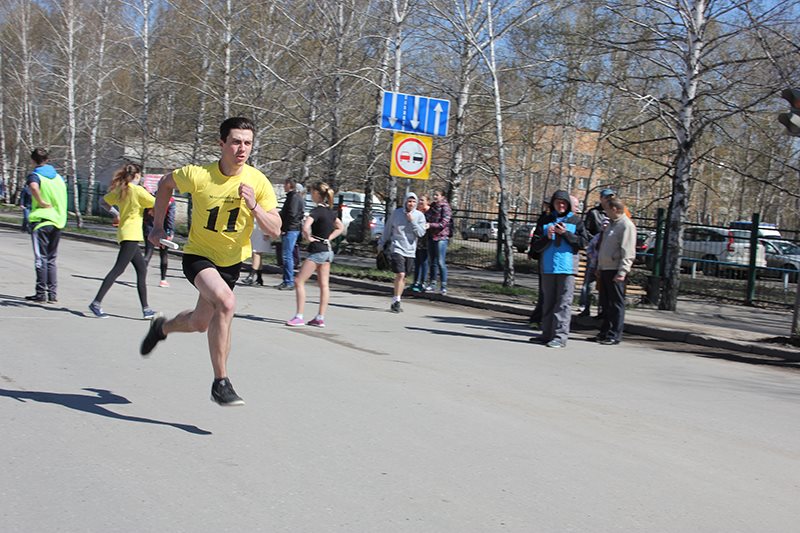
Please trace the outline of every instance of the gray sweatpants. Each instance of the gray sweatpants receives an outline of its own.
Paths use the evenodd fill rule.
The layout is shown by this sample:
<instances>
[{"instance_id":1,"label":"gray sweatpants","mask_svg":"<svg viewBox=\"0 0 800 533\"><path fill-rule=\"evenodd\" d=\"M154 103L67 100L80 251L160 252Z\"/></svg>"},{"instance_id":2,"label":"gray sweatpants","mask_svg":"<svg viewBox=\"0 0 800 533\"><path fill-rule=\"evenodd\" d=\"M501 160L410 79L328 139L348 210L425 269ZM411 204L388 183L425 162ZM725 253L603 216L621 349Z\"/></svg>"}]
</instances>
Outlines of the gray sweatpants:
<instances>
[{"instance_id":1,"label":"gray sweatpants","mask_svg":"<svg viewBox=\"0 0 800 533\"><path fill-rule=\"evenodd\" d=\"M541 285L543 296L542 321L542 338L546 341L557 339L566 345L569 333L572 313L571 308L575 284L575 276L571 274L542 274L542 280Z\"/></svg>"}]
</instances>

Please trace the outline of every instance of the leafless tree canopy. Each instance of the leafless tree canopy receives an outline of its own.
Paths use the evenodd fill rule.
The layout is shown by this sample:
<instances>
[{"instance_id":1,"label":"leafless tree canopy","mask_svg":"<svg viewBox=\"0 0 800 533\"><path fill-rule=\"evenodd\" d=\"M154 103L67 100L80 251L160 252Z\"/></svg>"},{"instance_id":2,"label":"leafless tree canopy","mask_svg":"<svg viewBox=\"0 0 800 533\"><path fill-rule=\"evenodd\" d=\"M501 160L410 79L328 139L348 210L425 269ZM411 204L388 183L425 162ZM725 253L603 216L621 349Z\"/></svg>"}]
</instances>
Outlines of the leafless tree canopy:
<instances>
[{"instance_id":1,"label":"leafless tree canopy","mask_svg":"<svg viewBox=\"0 0 800 533\"><path fill-rule=\"evenodd\" d=\"M105 181L123 157L138 158L145 168L158 172L168 165L160 154L168 150L184 162L204 160L212 148L220 119L233 114L252 117L259 130L253 162L278 182L285 176L326 179L339 189L369 190L394 199L387 170L391 135L378 129L378 99L382 88L451 100L449 137L435 139L431 182L413 187L447 189L455 208L496 210L501 218L509 212L534 212L555 188L567 188L590 205L603 185L618 188L636 215L651 216L658 205L670 209L671 250L679 254L681 224L687 221L723 223L761 211L763 219L784 226L800 226L797 149L774 118L786 105L777 95L783 87L798 86L799 0L757 1L740 0L646 1L495 0L8 0L0 6L0 173L10 201L14 199L29 167L28 153L36 146L49 147L61 172L86 182Z\"/></svg>"}]
</instances>

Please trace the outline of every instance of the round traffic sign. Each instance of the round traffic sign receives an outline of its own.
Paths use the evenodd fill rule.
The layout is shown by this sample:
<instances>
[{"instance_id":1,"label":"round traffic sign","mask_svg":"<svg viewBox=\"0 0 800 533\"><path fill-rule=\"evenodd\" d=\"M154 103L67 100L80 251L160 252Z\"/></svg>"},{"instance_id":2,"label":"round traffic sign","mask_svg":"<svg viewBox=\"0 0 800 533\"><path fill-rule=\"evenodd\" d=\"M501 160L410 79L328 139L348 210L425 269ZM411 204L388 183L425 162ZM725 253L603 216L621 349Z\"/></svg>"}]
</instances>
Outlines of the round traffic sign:
<instances>
[{"instance_id":1,"label":"round traffic sign","mask_svg":"<svg viewBox=\"0 0 800 533\"><path fill-rule=\"evenodd\" d=\"M405 139L398 143L394 154L396 166L405 174L413 176L423 171L427 166L429 155L427 147L418 139L411 137Z\"/></svg>"}]
</instances>

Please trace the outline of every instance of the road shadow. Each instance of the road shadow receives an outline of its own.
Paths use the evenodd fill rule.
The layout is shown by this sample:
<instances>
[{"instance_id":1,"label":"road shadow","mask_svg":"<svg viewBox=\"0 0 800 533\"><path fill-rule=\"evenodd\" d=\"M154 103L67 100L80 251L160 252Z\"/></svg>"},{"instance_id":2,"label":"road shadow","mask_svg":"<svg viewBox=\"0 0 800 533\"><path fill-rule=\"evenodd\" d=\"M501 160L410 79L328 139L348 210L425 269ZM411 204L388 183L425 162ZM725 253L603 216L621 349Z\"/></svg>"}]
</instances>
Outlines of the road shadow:
<instances>
[{"instance_id":1,"label":"road shadow","mask_svg":"<svg viewBox=\"0 0 800 533\"><path fill-rule=\"evenodd\" d=\"M770 355L770 356L728 351L723 349L704 348L700 349L696 346L679 343L674 343L674 345L666 348L657 348L658 351L671 352L678 352L706 359L715 359L760 366L773 367L800 370L800 362L790 359Z\"/></svg>"},{"instance_id":2,"label":"road shadow","mask_svg":"<svg viewBox=\"0 0 800 533\"><path fill-rule=\"evenodd\" d=\"M430 328L407 326L406 329L410 331L420 332L424 332L436 335L450 336L463 338L465 337L475 339L494 340L504 342L514 342L528 344L528 339L531 335L531 331L523 332L518 332L511 330L501 330L505 334L509 333L526 336L523 338L516 338L500 337L491 333L491 328L483 328L488 334L482 334L466 333L462 330L447 330Z\"/></svg>"},{"instance_id":3,"label":"road shadow","mask_svg":"<svg viewBox=\"0 0 800 533\"><path fill-rule=\"evenodd\" d=\"M106 277L87 276L85 275L75 274L70 275L75 278L83 279L88 280L93 280L102 283ZM136 288L136 281L131 282L127 281L121 281L118 279L113 283L116 285L121 285L132 288Z\"/></svg>"},{"instance_id":4,"label":"road shadow","mask_svg":"<svg viewBox=\"0 0 800 533\"><path fill-rule=\"evenodd\" d=\"M475 329L489 331L493 331L498 333L523 336L527 338L531 336L535 330L530 328L526 320L520 320L497 317L493 317L489 319L463 316L444 316L428 315L427 317L440 323L461 326L470 329Z\"/></svg>"},{"instance_id":5,"label":"road shadow","mask_svg":"<svg viewBox=\"0 0 800 533\"><path fill-rule=\"evenodd\" d=\"M49 404L60 405L70 409L119 420L169 426L197 435L211 435L211 432L192 425L168 422L146 418L119 414L105 408L104 405L119 405L132 403L126 398L103 389L83 388L83 390L94 393L94 395L87 395L0 389L0 396L11 398L21 402L32 401Z\"/></svg>"},{"instance_id":6,"label":"road shadow","mask_svg":"<svg viewBox=\"0 0 800 533\"><path fill-rule=\"evenodd\" d=\"M245 314L235 313L234 318L247 320L252 321L270 323L280 325L282 325L286 322L283 320L273 318L269 318L251 314Z\"/></svg>"},{"instance_id":7,"label":"road shadow","mask_svg":"<svg viewBox=\"0 0 800 533\"><path fill-rule=\"evenodd\" d=\"M13 308L26 308L30 309L34 308L43 309L47 311L65 312L66 313L81 317L85 316L84 313L62 306L58 304L33 302L27 300L22 297L2 294L0 297L0 307Z\"/></svg>"}]
</instances>

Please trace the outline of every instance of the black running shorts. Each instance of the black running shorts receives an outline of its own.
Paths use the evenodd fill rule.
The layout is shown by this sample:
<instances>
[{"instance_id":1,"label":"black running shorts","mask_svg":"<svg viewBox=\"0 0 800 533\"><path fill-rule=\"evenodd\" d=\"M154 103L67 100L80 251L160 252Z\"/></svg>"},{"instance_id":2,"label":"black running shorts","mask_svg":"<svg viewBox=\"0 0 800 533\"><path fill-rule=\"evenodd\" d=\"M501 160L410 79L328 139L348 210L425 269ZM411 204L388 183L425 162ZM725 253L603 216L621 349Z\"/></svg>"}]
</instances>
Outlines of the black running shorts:
<instances>
[{"instance_id":1,"label":"black running shorts","mask_svg":"<svg viewBox=\"0 0 800 533\"><path fill-rule=\"evenodd\" d=\"M207 258L201 256L189 254L183 254L182 267L184 274L189 282L194 286L196 276L203 270L209 268L213 268L217 270L224 281L233 290L236 283L239 278L242 265L242 262L226 267L219 267Z\"/></svg>"}]
</instances>

